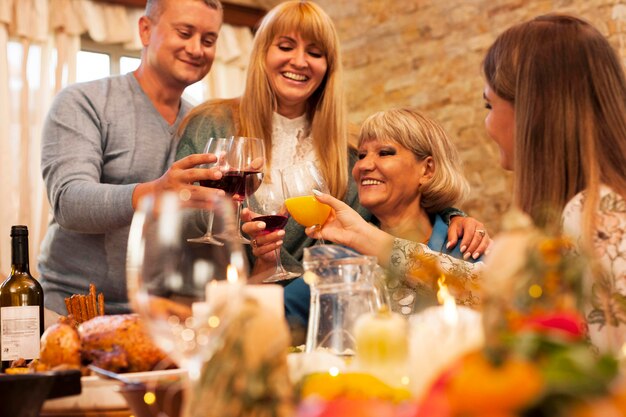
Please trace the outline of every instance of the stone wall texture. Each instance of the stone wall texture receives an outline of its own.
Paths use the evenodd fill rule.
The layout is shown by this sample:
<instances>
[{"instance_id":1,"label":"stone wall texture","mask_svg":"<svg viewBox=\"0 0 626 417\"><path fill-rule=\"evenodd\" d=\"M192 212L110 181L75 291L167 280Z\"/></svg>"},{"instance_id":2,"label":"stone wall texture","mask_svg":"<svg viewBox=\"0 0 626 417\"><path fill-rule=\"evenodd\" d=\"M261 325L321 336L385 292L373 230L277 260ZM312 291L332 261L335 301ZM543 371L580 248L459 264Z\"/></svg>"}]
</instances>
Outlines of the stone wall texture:
<instances>
[{"instance_id":1,"label":"stone wall texture","mask_svg":"<svg viewBox=\"0 0 626 417\"><path fill-rule=\"evenodd\" d=\"M422 111L439 121L445 128L460 151L464 166L464 171L472 187L471 197L460 207L485 223L493 236L499 229L501 216L511 206L511 174L500 168L498 147L486 134L484 127L485 110L482 95L484 81L481 72L481 62L487 48L502 31L512 25L541 14L559 12L574 14L591 22L606 36L622 57L626 57L626 2L601 0L536 0L532 1L512 0L317 0L335 21L341 41L345 71L345 83L351 123L359 124L371 113L393 107L410 106ZM280 2L269 0L259 0L257 4L269 8Z\"/></svg>"}]
</instances>

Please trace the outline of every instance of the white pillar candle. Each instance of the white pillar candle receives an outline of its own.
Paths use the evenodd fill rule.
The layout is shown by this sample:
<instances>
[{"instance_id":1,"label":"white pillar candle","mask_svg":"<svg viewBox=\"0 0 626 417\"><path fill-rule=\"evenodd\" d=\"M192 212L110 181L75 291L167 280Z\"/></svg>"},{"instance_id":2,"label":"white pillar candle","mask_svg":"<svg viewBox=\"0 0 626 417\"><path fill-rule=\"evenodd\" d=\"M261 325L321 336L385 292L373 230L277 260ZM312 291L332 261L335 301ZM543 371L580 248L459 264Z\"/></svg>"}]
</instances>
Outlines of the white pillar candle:
<instances>
[{"instance_id":1,"label":"white pillar candle","mask_svg":"<svg viewBox=\"0 0 626 417\"><path fill-rule=\"evenodd\" d=\"M283 287L277 284L263 284L261 285L246 285L244 289L246 296L253 298L265 309L273 312L278 317L282 319L284 318L284 310Z\"/></svg>"},{"instance_id":2,"label":"white pillar candle","mask_svg":"<svg viewBox=\"0 0 626 417\"><path fill-rule=\"evenodd\" d=\"M451 320L449 314L443 306L434 306L414 315L409 319L410 335L409 349L411 390L416 398L420 398L444 369L449 366L467 352L481 348L484 343L484 334L482 324L482 317L480 313L464 306L456 306L456 320Z\"/></svg>"},{"instance_id":3,"label":"white pillar candle","mask_svg":"<svg viewBox=\"0 0 626 417\"><path fill-rule=\"evenodd\" d=\"M241 290L241 285L227 281L210 281L206 287L206 295L205 302L209 304L213 308L236 300L238 292Z\"/></svg>"}]
</instances>

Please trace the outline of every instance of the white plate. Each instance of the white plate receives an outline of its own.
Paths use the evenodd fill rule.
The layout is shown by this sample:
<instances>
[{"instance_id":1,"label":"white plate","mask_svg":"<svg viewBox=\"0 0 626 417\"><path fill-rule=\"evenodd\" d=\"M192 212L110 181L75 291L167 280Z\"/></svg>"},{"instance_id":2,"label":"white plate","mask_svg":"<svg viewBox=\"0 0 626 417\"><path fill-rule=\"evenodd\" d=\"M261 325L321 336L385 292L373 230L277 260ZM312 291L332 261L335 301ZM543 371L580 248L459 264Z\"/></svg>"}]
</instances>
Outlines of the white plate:
<instances>
[{"instance_id":1,"label":"white plate","mask_svg":"<svg viewBox=\"0 0 626 417\"><path fill-rule=\"evenodd\" d=\"M120 382L112 380L104 379L98 376L86 376L81 378L82 392L80 395L71 396L45 401L41 412L55 412L73 410L93 411L112 410L123 410L128 409L128 405L121 393L119 393ZM186 371L179 369L170 369L172 370L155 371L123 374L121 375L130 380L143 382L168 381L175 381L186 377Z\"/></svg>"}]
</instances>

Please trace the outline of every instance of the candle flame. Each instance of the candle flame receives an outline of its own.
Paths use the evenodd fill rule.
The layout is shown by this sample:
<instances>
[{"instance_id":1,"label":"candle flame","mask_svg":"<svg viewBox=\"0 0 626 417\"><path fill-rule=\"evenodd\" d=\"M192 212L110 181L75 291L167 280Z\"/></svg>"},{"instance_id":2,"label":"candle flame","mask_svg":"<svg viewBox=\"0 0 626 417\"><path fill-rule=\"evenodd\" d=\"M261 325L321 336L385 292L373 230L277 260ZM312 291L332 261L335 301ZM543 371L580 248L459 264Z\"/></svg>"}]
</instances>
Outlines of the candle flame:
<instances>
[{"instance_id":1,"label":"candle flame","mask_svg":"<svg viewBox=\"0 0 626 417\"><path fill-rule=\"evenodd\" d=\"M229 264L227 268L227 281L232 284L234 284L238 282L239 281L238 272L236 268L231 264Z\"/></svg>"},{"instance_id":2,"label":"candle flame","mask_svg":"<svg viewBox=\"0 0 626 417\"><path fill-rule=\"evenodd\" d=\"M443 307L444 321L449 325L456 325L458 318L458 313L455 298L451 295L445 282L445 277L442 273L438 279L438 283L439 289L437 293L437 297L439 302Z\"/></svg>"}]
</instances>

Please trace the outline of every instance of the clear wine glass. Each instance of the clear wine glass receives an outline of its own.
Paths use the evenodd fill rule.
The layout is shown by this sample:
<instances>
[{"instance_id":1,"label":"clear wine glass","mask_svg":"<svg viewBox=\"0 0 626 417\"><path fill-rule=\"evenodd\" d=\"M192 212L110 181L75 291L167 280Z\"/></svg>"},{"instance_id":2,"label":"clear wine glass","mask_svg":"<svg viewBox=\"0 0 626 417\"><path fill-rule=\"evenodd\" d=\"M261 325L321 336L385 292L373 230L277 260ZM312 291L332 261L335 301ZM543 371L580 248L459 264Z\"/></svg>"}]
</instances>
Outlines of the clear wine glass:
<instances>
[{"instance_id":1,"label":"clear wine glass","mask_svg":"<svg viewBox=\"0 0 626 417\"><path fill-rule=\"evenodd\" d=\"M258 188L262 184L265 164L265 153L263 140L257 138L245 137L232 137L230 146L225 156L226 160L225 165L227 168L221 181L220 187L236 202L236 218L237 230L234 236L224 236L220 234L215 235L221 239L231 239L248 245L251 242L241 234L240 221L240 216L241 206L248 195L252 195Z\"/></svg>"},{"instance_id":2,"label":"clear wine glass","mask_svg":"<svg viewBox=\"0 0 626 417\"><path fill-rule=\"evenodd\" d=\"M266 228L262 232L262 234L267 234L284 229L288 220L288 213L283 194L280 174L280 170L275 169L270 172L255 193L248 196L247 201L247 205L253 217L252 221L262 221L266 224ZM274 272L262 281L266 283L277 282L294 279L302 274L287 271L282 264L280 253L280 248L275 248L276 264Z\"/></svg>"},{"instance_id":3,"label":"clear wine glass","mask_svg":"<svg viewBox=\"0 0 626 417\"><path fill-rule=\"evenodd\" d=\"M199 168L209 168L218 167L223 171L227 171L226 160L225 156L231 145L232 139L222 138L210 138L205 145L203 152L214 154L217 158L216 162L200 165ZM215 238L213 234L212 229L214 214L213 210L207 210L207 222L206 231L203 236L187 239L188 242L211 244L215 245L222 246L223 242ZM222 179L218 180L203 180L199 181L200 185L205 187L223 189L222 183Z\"/></svg>"},{"instance_id":4,"label":"clear wine glass","mask_svg":"<svg viewBox=\"0 0 626 417\"><path fill-rule=\"evenodd\" d=\"M318 201L313 194L312 190L317 190L324 193L329 193L328 188L319 170L313 162L308 161L302 163L290 166L281 170L282 185L287 209L296 222L305 227L321 227L329 216L331 207ZM320 243L324 243L323 239L320 239Z\"/></svg>"},{"instance_id":5,"label":"clear wine glass","mask_svg":"<svg viewBox=\"0 0 626 417\"><path fill-rule=\"evenodd\" d=\"M176 193L164 192L154 196L149 196L142 199L132 221L129 237L127 255L127 284L129 300L134 311L139 313L155 343L180 367L188 371L183 417L190 416L190 409L197 400L198 384L201 370L218 348L230 320L236 316L247 274L244 252L240 243L226 240L222 246L212 246L211 252L185 241L188 230L199 209L185 206ZM234 235L237 227L231 199L216 195L207 203L214 214L213 231Z\"/></svg>"}]
</instances>

